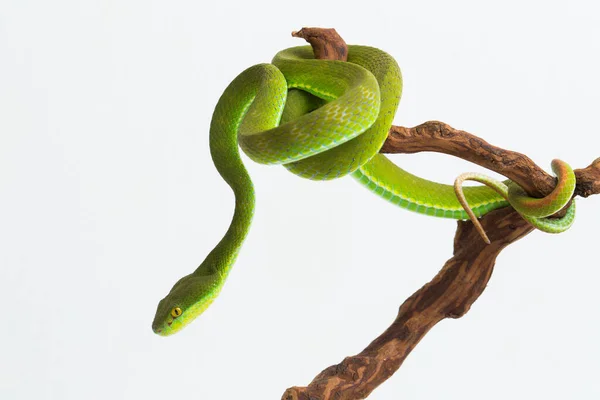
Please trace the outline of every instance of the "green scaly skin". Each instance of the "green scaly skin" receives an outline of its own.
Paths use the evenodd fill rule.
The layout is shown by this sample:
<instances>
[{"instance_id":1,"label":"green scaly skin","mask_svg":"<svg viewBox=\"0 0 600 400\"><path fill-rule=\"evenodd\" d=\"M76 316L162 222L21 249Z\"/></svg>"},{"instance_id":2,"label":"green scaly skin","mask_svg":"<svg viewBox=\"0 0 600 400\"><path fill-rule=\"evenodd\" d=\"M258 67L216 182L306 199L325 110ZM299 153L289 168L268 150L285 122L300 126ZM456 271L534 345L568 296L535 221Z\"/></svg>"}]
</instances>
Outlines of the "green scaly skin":
<instances>
[{"instance_id":1,"label":"green scaly skin","mask_svg":"<svg viewBox=\"0 0 600 400\"><path fill-rule=\"evenodd\" d=\"M314 180L329 180L350 174L372 191L399 206L428 215L465 220L469 216L455 195L453 186L436 183L415 176L399 168L378 152L386 138L400 99L402 80L399 67L391 56L378 49L362 46L349 46L348 62L324 60L314 60L310 45L283 50L276 55L271 64L261 64L248 68L231 82L217 103L210 126L210 148L215 167L235 193L235 212L229 228L222 239L195 271L179 280L164 299L159 302L152 326L155 333L165 336L178 332L204 311L220 292L250 228L255 202L253 185L240 157L238 145L254 161L265 164L282 164L294 174ZM517 190L504 197L492 188L481 186L464 188L464 197L476 215L480 216L496 208L512 205L527 217L541 208ZM562 208L571 196L575 178L564 171L560 181L570 181L572 185L563 185L560 194L544 198L544 207ZM566 225L563 220L545 218L538 228L553 231ZM537 214L534 222L542 221Z\"/></svg>"}]
</instances>

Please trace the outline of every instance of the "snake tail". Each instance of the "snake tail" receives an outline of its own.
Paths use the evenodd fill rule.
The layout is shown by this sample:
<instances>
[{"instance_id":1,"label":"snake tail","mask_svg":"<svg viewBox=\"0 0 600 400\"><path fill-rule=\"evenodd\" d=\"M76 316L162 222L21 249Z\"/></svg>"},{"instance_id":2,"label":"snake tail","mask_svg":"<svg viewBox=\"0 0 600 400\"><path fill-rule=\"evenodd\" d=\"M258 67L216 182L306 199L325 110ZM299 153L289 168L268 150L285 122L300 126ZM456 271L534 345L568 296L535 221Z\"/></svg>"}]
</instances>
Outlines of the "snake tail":
<instances>
[{"instance_id":1,"label":"snake tail","mask_svg":"<svg viewBox=\"0 0 600 400\"><path fill-rule=\"evenodd\" d=\"M519 186L509 180L502 182L481 173L463 173L456 178L454 185L455 195L485 243L490 244L490 240L469 203L464 192L463 183L468 180L482 183L493 190L501 196L528 222L537 229L549 233L560 233L569 229L574 221L575 213L575 202L571 200L575 188L576 179L573 170L566 162L554 159L551 167L558 177L558 183L550 194L542 198L532 198ZM563 217L557 218L545 218L563 209L571 201L571 204Z\"/></svg>"}]
</instances>

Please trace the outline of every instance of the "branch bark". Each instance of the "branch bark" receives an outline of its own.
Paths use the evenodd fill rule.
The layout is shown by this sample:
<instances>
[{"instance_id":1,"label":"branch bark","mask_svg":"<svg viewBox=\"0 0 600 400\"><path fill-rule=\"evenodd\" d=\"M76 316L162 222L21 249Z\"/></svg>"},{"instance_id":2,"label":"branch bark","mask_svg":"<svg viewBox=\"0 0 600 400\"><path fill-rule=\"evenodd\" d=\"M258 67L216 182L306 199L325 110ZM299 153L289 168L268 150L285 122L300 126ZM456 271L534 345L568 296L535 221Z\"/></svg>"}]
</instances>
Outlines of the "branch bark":
<instances>
[{"instance_id":1,"label":"branch bark","mask_svg":"<svg viewBox=\"0 0 600 400\"><path fill-rule=\"evenodd\" d=\"M470 221L459 221L454 241L454 253L435 277L406 300L400 307L397 317L390 327L358 354L346 358L338 364L328 367L315 377L308 386L287 388L282 400L349 400L364 399L378 386L395 373L412 350L432 327L444 318L459 318L465 314L485 289L493 271L496 258L505 247L530 233L534 229L510 208L505 208L488 213L480 220L491 241L490 246L484 243ZM543 196L551 192L556 182L555 178L548 174L525 155L491 145L482 139L469 133L455 129L441 122L431 120L413 128L393 126L381 153L415 153L425 151L439 152L459 157L495 171L517 182L532 196ZM348 47L335 31L316 28L304 28L292 36L304 38L313 46L316 58L346 60ZM584 197L600 193L600 157L585 168L576 170L577 184L575 195Z\"/></svg>"}]
</instances>

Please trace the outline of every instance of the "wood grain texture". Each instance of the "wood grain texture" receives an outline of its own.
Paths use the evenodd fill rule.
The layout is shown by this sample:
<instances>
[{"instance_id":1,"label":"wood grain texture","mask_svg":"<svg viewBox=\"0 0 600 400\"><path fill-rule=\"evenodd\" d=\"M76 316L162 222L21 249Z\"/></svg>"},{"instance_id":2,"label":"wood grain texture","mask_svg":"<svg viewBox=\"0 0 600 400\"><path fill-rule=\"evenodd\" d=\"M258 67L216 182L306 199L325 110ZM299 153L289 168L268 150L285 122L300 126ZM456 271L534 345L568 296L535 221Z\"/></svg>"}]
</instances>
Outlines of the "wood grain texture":
<instances>
[{"instance_id":1,"label":"wood grain texture","mask_svg":"<svg viewBox=\"0 0 600 400\"><path fill-rule=\"evenodd\" d=\"M459 318L469 311L471 306L483 292L492 274L497 256L505 247L529 234L534 229L509 207L487 213L480 221L491 241L490 246L484 243L470 221L459 221L454 239L453 255L434 278L411 296L401 305L397 317L390 327L358 354L347 357L338 364L328 367L320 373L306 386L297 386L287 389L282 396L282 400L353 400L366 398L373 390L396 372L413 349L434 325L446 318ZM491 145L479 137L453 128L441 122L431 120L413 128L393 126L381 153L415 153L425 151L439 152L462 158L497 172L517 182L532 196L543 196L551 192L556 182L555 178L548 174L525 155ZM303 28L300 34L296 32L293 36L305 38L313 46L316 58L346 60L348 47L339 35L317 28ZM575 170L577 181L575 194L584 197L600 193L600 157L585 168ZM389 254L393 255L395 249L389 249Z\"/></svg>"}]
</instances>

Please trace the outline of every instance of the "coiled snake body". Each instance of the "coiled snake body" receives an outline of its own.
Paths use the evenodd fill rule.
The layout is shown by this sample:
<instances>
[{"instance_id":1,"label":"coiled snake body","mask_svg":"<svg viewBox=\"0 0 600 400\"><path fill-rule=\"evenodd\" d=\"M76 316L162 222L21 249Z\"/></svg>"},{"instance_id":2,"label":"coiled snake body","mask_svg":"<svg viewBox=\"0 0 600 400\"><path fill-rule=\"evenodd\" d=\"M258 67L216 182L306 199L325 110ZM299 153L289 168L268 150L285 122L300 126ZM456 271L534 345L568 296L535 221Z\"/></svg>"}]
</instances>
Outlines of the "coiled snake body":
<instances>
[{"instance_id":1,"label":"coiled snake body","mask_svg":"<svg viewBox=\"0 0 600 400\"><path fill-rule=\"evenodd\" d=\"M235 193L235 212L230 226L223 238L194 272L180 279L158 306L152 327L155 333L166 336L177 332L203 312L212 302L220 291L250 228L255 202L253 184L240 157L238 146L254 161L266 164L283 164L290 172L309 179L324 180L337 178L350 174L368 188L385 199L404 208L428 215L457 219L475 218L497 208L511 205L534 226L548 232L562 232L570 226L574 218L574 201L563 218L545 218L565 207L573 193L575 182L573 171L566 163L555 160L552 167L560 178L557 187L549 196L542 199L529 198L517 185L509 181L498 182L479 174L467 174L459 176L454 187L426 180L404 171L378 152L387 136L399 102L402 86L400 70L393 57L378 49L364 46L349 46L348 62L314 59L310 45L286 49L278 53L270 64L259 64L245 70L230 83L217 103L210 126L210 148L215 167ZM479 180L489 186L460 188L465 179Z\"/></svg>"}]
</instances>

